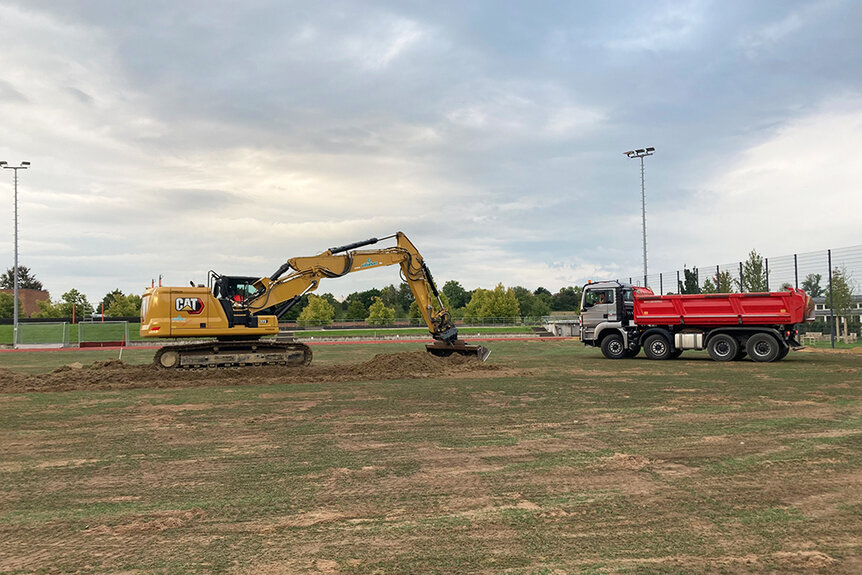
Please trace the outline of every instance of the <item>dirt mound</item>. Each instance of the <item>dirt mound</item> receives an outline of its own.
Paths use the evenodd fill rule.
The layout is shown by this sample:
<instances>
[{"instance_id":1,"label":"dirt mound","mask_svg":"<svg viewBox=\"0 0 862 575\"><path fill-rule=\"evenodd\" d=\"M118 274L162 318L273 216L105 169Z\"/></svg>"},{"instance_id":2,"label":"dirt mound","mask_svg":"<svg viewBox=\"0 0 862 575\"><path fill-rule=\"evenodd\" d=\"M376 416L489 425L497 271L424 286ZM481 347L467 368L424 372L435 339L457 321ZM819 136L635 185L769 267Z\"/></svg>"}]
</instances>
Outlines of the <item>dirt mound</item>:
<instances>
[{"instance_id":1,"label":"dirt mound","mask_svg":"<svg viewBox=\"0 0 862 575\"><path fill-rule=\"evenodd\" d=\"M356 381L374 381L396 379L413 379L446 376L468 372L493 372L500 369L496 366L483 363L476 358L454 355L446 358L436 357L422 351L375 355L371 360L358 364L302 367L298 368L278 367L255 367L190 370L160 370L151 365L130 365L118 360L98 361L87 366L73 365L62 366L47 374L33 375L23 374L0 368L0 393L43 391L103 390L141 388L159 388L310 383L334 383Z\"/></svg>"}]
</instances>

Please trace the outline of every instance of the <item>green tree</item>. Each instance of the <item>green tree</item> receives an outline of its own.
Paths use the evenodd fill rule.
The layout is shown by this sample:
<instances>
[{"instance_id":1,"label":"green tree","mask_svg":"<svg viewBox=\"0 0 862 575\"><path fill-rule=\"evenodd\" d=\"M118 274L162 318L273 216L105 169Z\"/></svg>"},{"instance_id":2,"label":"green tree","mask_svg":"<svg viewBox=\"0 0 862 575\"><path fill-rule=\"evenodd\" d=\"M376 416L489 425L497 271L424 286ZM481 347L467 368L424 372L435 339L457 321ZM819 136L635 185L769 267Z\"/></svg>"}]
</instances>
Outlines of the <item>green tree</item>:
<instances>
[{"instance_id":1,"label":"green tree","mask_svg":"<svg viewBox=\"0 0 862 575\"><path fill-rule=\"evenodd\" d=\"M359 298L355 298L355 299L348 301L348 305L345 314L345 319L350 320L365 320L368 315L368 309Z\"/></svg>"},{"instance_id":2,"label":"green tree","mask_svg":"<svg viewBox=\"0 0 862 575\"><path fill-rule=\"evenodd\" d=\"M536 301L536 296L529 290L521 286L516 286L511 288L514 295L518 302L519 308L521 312L524 316L533 316L532 312L533 306Z\"/></svg>"},{"instance_id":3,"label":"green tree","mask_svg":"<svg viewBox=\"0 0 862 575\"><path fill-rule=\"evenodd\" d=\"M340 302L330 293L325 293L319 296L328 302L333 308L335 312L334 320L339 320L343 318L344 314L343 308Z\"/></svg>"},{"instance_id":4,"label":"green tree","mask_svg":"<svg viewBox=\"0 0 862 575\"><path fill-rule=\"evenodd\" d=\"M765 271L764 260L754 249L749 254L747 261L743 262L742 279L740 287L740 292L763 292L767 291L767 276Z\"/></svg>"},{"instance_id":5,"label":"green tree","mask_svg":"<svg viewBox=\"0 0 862 575\"><path fill-rule=\"evenodd\" d=\"M693 294L702 293L699 284L697 268L690 270L684 267L684 281L679 282L679 293L684 294Z\"/></svg>"},{"instance_id":6,"label":"green tree","mask_svg":"<svg viewBox=\"0 0 862 575\"><path fill-rule=\"evenodd\" d=\"M405 310L409 309L415 298L410 287L407 283L402 282L399 287L399 299L401 308Z\"/></svg>"},{"instance_id":7,"label":"green tree","mask_svg":"<svg viewBox=\"0 0 862 575\"><path fill-rule=\"evenodd\" d=\"M100 304L96 307L96 312L100 313L107 312L113 302L119 297L124 295L122 291L118 289L115 289L104 296Z\"/></svg>"},{"instance_id":8,"label":"green tree","mask_svg":"<svg viewBox=\"0 0 862 575\"><path fill-rule=\"evenodd\" d=\"M395 312L394 308L388 307L385 305L382 298L378 296L375 296L369 308L366 320L370 325L379 326L385 326L394 324Z\"/></svg>"},{"instance_id":9,"label":"green tree","mask_svg":"<svg viewBox=\"0 0 862 575\"><path fill-rule=\"evenodd\" d=\"M497 318L509 324L521 316L521 309L518 305L518 300L511 288L508 289L504 288L501 282L491 292L491 296L488 302L487 317Z\"/></svg>"},{"instance_id":10,"label":"green tree","mask_svg":"<svg viewBox=\"0 0 862 575\"><path fill-rule=\"evenodd\" d=\"M43 284L32 275L29 268L18 264L18 285L19 289L26 289L43 290ZM14 267L10 267L4 274L0 275L0 289L14 289Z\"/></svg>"},{"instance_id":11,"label":"green tree","mask_svg":"<svg viewBox=\"0 0 862 575\"><path fill-rule=\"evenodd\" d=\"M380 290L380 298L385 306L393 309L396 315L402 317L405 315L407 308L402 304L401 291L393 285L390 285Z\"/></svg>"},{"instance_id":12,"label":"green tree","mask_svg":"<svg viewBox=\"0 0 862 575\"><path fill-rule=\"evenodd\" d=\"M725 270L705 280L702 289L702 293L732 293L734 280L730 272Z\"/></svg>"},{"instance_id":13,"label":"green tree","mask_svg":"<svg viewBox=\"0 0 862 575\"><path fill-rule=\"evenodd\" d=\"M714 278L715 282L717 293L732 293L734 281L731 272L727 270L721 272Z\"/></svg>"},{"instance_id":14,"label":"green tree","mask_svg":"<svg viewBox=\"0 0 862 575\"><path fill-rule=\"evenodd\" d=\"M105 315L112 317L132 317L140 315L142 298L136 294L125 295L121 293L119 295L115 295L109 306L105 307Z\"/></svg>"},{"instance_id":15,"label":"green tree","mask_svg":"<svg viewBox=\"0 0 862 575\"><path fill-rule=\"evenodd\" d=\"M349 304L358 299L363 305L366 311L373 301L373 298L381 296L381 291L373 287L372 289L360 292L354 292L347 296L346 300Z\"/></svg>"},{"instance_id":16,"label":"green tree","mask_svg":"<svg viewBox=\"0 0 862 575\"><path fill-rule=\"evenodd\" d=\"M470 300L465 306L465 310L463 318L467 323L475 324L480 322L483 318L487 317L485 313L490 296L490 291L480 288L473 290Z\"/></svg>"},{"instance_id":17,"label":"green tree","mask_svg":"<svg viewBox=\"0 0 862 575\"><path fill-rule=\"evenodd\" d=\"M51 318L74 318L79 321L93 312L93 309L87 300L86 296L73 288L70 291L63 294L60 302L42 301L37 302L40 310L34 317Z\"/></svg>"},{"instance_id":18,"label":"green tree","mask_svg":"<svg viewBox=\"0 0 862 575\"><path fill-rule=\"evenodd\" d=\"M308 304L301 312L297 320L298 325L303 327L310 326L327 326L331 324L335 313L334 307L325 299L319 296L312 294L308 294Z\"/></svg>"},{"instance_id":19,"label":"green tree","mask_svg":"<svg viewBox=\"0 0 862 575\"><path fill-rule=\"evenodd\" d=\"M821 274L808 274L802 283L802 289L812 298L824 296L824 290L820 284L822 278Z\"/></svg>"},{"instance_id":20,"label":"green tree","mask_svg":"<svg viewBox=\"0 0 862 575\"><path fill-rule=\"evenodd\" d=\"M552 300L551 309L555 311L578 311L580 307L582 288L570 286L561 288L557 293L552 296Z\"/></svg>"},{"instance_id":21,"label":"green tree","mask_svg":"<svg viewBox=\"0 0 862 575\"><path fill-rule=\"evenodd\" d=\"M0 318L10 318L14 317L13 301L14 294L0 293ZM23 316L23 309L19 297L18 306L19 317Z\"/></svg>"},{"instance_id":22,"label":"green tree","mask_svg":"<svg viewBox=\"0 0 862 575\"><path fill-rule=\"evenodd\" d=\"M464 320L470 323L475 323L492 318L497 321L511 321L515 318L520 316L518 301L512 289L505 289L502 284L498 284L493 290L478 288L472 292L471 299L465 307Z\"/></svg>"},{"instance_id":23,"label":"green tree","mask_svg":"<svg viewBox=\"0 0 862 575\"><path fill-rule=\"evenodd\" d=\"M459 282L452 280L445 282L441 292L446 295L453 308L461 308L467 305L470 300L471 295L462 286Z\"/></svg>"},{"instance_id":24,"label":"green tree","mask_svg":"<svg viewBox=\"0 0 862 575\"><path fill-rule=\"evenodd\" d=\"M833 269L831 285L826 291L826 306L834 311L835 316L845 318L844 325L845 339L847 335L847 323L853 303L854 283L847 273L846 268L842 267Z\"/></svg>"}]
</instances>

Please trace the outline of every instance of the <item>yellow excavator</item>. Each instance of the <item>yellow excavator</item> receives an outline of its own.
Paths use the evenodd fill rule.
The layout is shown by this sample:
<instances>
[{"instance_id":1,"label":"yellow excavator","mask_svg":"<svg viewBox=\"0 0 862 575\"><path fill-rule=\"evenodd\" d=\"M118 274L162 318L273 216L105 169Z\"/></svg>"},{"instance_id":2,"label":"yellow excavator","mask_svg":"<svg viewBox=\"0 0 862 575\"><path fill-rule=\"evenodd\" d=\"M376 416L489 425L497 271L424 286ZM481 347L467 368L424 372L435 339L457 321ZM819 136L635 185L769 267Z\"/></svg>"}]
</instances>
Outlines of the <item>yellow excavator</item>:
<instances>
[{"instance_id":1,"label":"yellow excavator","mask_svg":"<svg viewBox=\"0 0 862 575\"><path fill-rule=\"evenodd\" d=\"M172 287L154 286L145 290L142 299L140 335L145 338L216 338L208 341L169 345L161 348L155 355L154 362L160 368L189 368L249 365L272 365L305 366L311 364L312 350L301 342L262 337L279 335L278 317L300 301L303 296L317 289L321 279L342 277L350 273L398 264L404 281L408 284L434 341L426 346L427 352L439 356L457 354L475 356L485 361L490 353L486 347L467 344L458 338L458 332L442 302L430 272L418 250L401 231L392 235L335 247L317 255L291 258L268 277L225 276L209 271L208 286ZM393 238L397 246L377 249L356 249Z\"/></svg>"}]
</instances>

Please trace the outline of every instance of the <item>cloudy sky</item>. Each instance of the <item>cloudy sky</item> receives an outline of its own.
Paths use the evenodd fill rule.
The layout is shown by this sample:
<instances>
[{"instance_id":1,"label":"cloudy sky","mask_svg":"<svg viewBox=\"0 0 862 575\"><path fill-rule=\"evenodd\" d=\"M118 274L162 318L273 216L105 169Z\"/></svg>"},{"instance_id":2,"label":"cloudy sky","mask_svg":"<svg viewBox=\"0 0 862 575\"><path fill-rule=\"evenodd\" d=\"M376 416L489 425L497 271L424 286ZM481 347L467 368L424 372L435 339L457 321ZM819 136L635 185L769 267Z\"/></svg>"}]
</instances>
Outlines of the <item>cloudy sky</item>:
<instances>
[{"instance_id":1,"label":"cloudy sky","mask_svg":"<svg viewBox=\"0 0 862 575\"><path fill-rule=\"evenodd\" d=\"M753 248L768 256L862 244L862 160L862 3L855 1L527 2L291 1L277 0L151 2L0 0L0 160L33 162L19 183L20 259L56 298L74 286L95 302L112 289L138 293L161 273L166 284L204 283L208 270L240 275L269 275L288 257L318 253L330 247L403 230L419 248L440 283L455 278L469 289L503 284L555 290L591 279L637 275L642 270L640 165L622 152L651 145L658 151L645 162L649 271L676 270L680 265L739 261ZM1 265L9 269L13 260L12 172L0 173ZM333 280L320 288L337 295L398 282L398 272L392 268Z\"/></svg>"}]
</instances>

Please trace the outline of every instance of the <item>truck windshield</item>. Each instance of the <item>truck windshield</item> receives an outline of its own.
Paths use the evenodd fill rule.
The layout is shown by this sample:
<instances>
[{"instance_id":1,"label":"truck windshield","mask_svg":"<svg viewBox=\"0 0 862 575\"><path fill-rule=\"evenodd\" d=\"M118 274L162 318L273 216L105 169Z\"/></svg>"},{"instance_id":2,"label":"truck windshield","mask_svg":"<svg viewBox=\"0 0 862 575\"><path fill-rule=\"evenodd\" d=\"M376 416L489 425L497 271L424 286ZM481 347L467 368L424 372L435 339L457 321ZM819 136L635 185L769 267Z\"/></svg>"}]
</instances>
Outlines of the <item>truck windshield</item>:
<instances>
[{"instance_id":1,"label":"truck windshield","mask_svg":"<svg viewBox=\"0 0 862 575\"><path fill-rule=\"evenodd\" d=\"M614 303L614 289L594 289L586 291L584 302L584 307L591 307L598 304L603 304Z\"/></svg>"}]
</instances>

